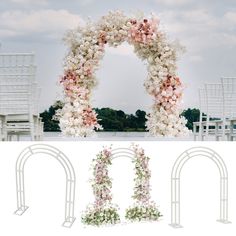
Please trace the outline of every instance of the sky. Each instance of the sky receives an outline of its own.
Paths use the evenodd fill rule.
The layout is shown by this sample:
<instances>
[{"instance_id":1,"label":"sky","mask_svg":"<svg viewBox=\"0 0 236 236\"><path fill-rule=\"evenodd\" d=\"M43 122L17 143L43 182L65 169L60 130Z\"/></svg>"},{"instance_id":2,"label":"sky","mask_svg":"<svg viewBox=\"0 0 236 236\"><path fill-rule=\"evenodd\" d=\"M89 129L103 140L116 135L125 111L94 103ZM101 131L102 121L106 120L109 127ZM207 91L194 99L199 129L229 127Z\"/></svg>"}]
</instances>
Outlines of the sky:
<instances>
[{"instance_id":1,"label":"sky","mask_svg":"<svg viewBox=\"0 0 236 236\"><path fill-rule=\"evenodd\" d=\"M161 26L171 40L177 40L186 48L186 52L180 56L178 63L178 74L185 85L183 108L192 107L198 107L198 89L205 83L218 83L222 76L236 76L236 0L126 0L32 0L0 0L0 53L7 52L34 52L36 56L37 74L36 78L41 88L40 111L45 110L57 100L62 97L62 92L58 81L63 72L63 59L67 49L62 40L65 33L68 29L73 29L90 17L95 21L111 10L122 10L127 15L142 11L147 16L154 12L160 18ZM107 47L105 56L101 63L101 67L96 73L99 83L94 90L92 99L94 107L110 107L116 109L121 109L129 113L133 113L138 109L149 110L153 100L145 91L143 83L147 75L146 66L133 52L133 48L126 43L116 48Z\"/></svg>"}]
</instances>

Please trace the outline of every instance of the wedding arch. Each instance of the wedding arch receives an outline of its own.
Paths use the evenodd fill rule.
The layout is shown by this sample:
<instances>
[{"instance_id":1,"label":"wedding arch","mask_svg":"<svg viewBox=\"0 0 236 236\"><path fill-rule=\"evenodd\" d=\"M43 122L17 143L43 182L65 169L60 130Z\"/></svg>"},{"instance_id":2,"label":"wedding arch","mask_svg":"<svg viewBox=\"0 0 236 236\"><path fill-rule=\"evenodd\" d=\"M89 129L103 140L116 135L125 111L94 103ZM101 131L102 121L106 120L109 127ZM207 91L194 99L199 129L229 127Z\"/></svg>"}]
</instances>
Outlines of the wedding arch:
<instances>
[{"instance_id":1,"label":"wedding arch","mask_svg":"<svg viewBox=\"0 0 236 236\"><path fill-rule=\"evenodd\" d=\"M105 224L115 224L120 222L120 217L118 211L118 206L112 203L112 195L111 191L112 187L112 180L109 176L108 166L111 165L114 159L122 157L126 157L131 159L135 166L135 176L134 180L135 184L134 189L134 193L132 197L135 201L133 205L126 209L126 213L125 218L130 221L157 221L161 215L154 201L151 201L150 190L150 185L149 181L151 176L151 173L148 166L149 158L144 154L144 150L136 145L134 145L130 148L120 148L116 149L108 148L104 148L97 156L97 158L93 160L93 179L91 179L93 191L95 198L94 203L88 206L82 217L82 222L85 224L99 226Z\"/></svg>"},{"instance_id":2,"label":"wedding arch","mask_svg":"<svg viewBox=\"0 0 236 236\"><path fill-rule=\"evenodd\" d=\"M17 201L17 209L14 214L21 215L29 208L25 204L25 199L24 170L25 164L30 157L36 154L45 154L54 157L62 166L65 172L66 176L66 187L65 210L65 219L63 223L63 227L71 227L75 220L74 213L75 189L75 181L76 181L74 169L71 163L64 153L52 146L44 144L34 144L24 149L19 156L16 163L16 179Z\"/></svg>"},{"instance_id":3,"label":"wedding arch","mask_svg":"<svg viewBox=\"0 0 236 236\"><path fill-rule=\"evenodd\" d=\"M159 135L166 136L180 136L187 133L186 122L185 118L180 116L181 111L180 104L182 99L183 85L180 79L177 75L177 68L176 64L177 56L177 52L180 48L177 43L169 42L165 34L159 27L159 19L153 15L149 17L140 16L130 17L119 11L109 13L96 22L88 21L84 27L80 26L76 29L69 32L65 38L67 44L69 49L64 62L64 75L59 79L64 89L64 107L58 111L56 116L60 121L60 127L64 135L75 136L87 136L92 135L95 129L102 129L101 125L99 125L96 112L92 109L91 102L91 96L93 87L97 84L95 73L99 67L99 63L103 57L105 52L105 45L116 47L124 42L127 42L134 47L134 51L138 57L144 61L147 65L148 75L144 85L148 94L152 96L154 102L152 106L151 111L147 116L146 126L150 133L155 136Z\"/></svg>"},{"instance_id":4,"label":"wedding arch","mask_svg":"<svg viewBox=\"0 0 236 236\"><path fill-rule=\"evenodd\" d=\"M175 228L181 228L180 219L180 177L182 169L186 162L192 158L199 156L202 156L211 159L215 163L218 168L220 175L220 210L219 208L220 217L218 221L222 223L230 223L228 220L228 174L226 166L222 158L214 151L208 148L204 147L194 147L187 150L180 155L175 162L173 168L172 167L171 180L171 226Z\"/></svg>"}]
</instances>

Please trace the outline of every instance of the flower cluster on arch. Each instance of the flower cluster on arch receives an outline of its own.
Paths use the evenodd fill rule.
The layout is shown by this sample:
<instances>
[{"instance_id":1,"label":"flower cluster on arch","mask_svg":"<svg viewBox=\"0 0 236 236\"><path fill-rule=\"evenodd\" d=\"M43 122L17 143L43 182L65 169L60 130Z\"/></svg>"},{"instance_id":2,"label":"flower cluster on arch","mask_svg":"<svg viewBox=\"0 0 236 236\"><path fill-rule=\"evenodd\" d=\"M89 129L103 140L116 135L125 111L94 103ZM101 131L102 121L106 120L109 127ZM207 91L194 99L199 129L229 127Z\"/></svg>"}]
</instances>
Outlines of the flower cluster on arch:
<instances>
[{"instance_id":1,"label":"flower cluster on arch","mask_svg":"<svg viewBox=\"0 0 236 236\"><path fill-rule=\"evenodd\" d=\"M63 84L65 98L64 101L65 105L58 113L60 120L60 126L62 131L65 135L78 136L87 136L93 134L94 130L103 128L98 123L97 115L91 106L91 96L93 87L97 84L95 73L99 68L99 64L104 55L106 45L115 47L126 41L134 47L134 51L136 55L147 63L148 76L144 83L147 93L152 96L154 102L147 117L146 127L152 135L173 136L180 136L188 132L185 126L186 120L180 116L181 109L180 104L183 92L183 85L180 79L176 74L177 46L169 42L164 32L160 30L159 21L156 17L152 16L148 18L140 17L130 17L125 15L121 11L110 12L95 23L89 21L84 27L80 27L68 33L65 39L69 47L69 51L65 58L64 67L64 74L59 81Z\"/></svg>"},{"instance_id":2,"label":"flower cluster on arch","mask_svg":"<svg viewBox=\"0 0 236 236\"><path fill-rule=\"evenodd\" d=\"M94 203L88 206L82 217L82 222L89 225L94 225L98 226L106 224L115 224L120 222L119 210L118 206L112 203L112 195L111 191L112 187L112 180L109 176L109 167L112 163L112 148L104 148L98 155L97 153L97 158L93 160L93 179L91 180L92 184L93 192L95 199ZM150 192L150 181L151 173L149 169L149 157L146 156L143 149L136 145L132 145L131 149L133 150L134 156L134 161L133 159L135 173L134 184L134 192L132 197L134 200L134 204L127 209L125 217L127 220L134 221L157 221L161 215L155 203L156 202L151 201Z\"/></svg>"}]
</instances>

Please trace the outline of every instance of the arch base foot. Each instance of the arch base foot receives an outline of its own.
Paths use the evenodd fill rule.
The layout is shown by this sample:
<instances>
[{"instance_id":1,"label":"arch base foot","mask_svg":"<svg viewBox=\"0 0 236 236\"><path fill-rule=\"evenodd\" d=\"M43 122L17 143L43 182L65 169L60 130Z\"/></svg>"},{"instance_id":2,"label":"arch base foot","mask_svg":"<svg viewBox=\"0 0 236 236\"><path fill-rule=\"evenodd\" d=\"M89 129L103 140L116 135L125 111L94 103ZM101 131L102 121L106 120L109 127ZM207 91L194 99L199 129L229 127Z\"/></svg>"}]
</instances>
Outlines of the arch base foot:
<instances>
[{"instance_id":1,"label":"arch base foot","mask_svg":"<svg viewBox=\"0 0 236 236\"><path fill-rule=\"evenodd\" d=\"M227 221L229 220L220 219L218 220L217 221L217 222L225 224L229 224L233 222Z\"/></svg>"},{"instance_id":2,"label":"arch base foot","mask_svg":"<svg viewBox=\"0 0 236 236\"><path fill-rule=\"evenodd\" d=\"M19 208L13 213L20 216L30 207L26 206L23 206Z\"/></svg>"},{"instance_id":3,"label":"arch base foot","mask_svg":"<svg viewBox=\"0 0 236 236\"><path fill-rule=\"evenodd\" d=\"M65 227L70 228L73 224L76 218L74 217L70 217L68 218L63 222L62 226Z\"/></svg>"},{"instance_id":4,"label":"arch base foot","mask_svg":"<svg viewBox=\"0 0 236 236\"><path fill-rule=\"evenodd\" d=\"M183 226L179 224L175 224L173 223L168 225L174 228L183 228Z\"/></svg>"}]
</instances>

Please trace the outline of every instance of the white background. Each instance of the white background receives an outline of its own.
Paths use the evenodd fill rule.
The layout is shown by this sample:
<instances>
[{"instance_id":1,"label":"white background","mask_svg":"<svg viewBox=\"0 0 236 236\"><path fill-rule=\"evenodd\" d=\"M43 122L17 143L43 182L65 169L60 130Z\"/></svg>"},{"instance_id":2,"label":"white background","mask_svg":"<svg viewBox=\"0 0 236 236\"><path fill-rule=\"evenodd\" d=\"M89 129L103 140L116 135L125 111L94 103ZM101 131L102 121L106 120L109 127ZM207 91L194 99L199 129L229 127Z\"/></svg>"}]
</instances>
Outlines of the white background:
<instances>
[{"instance_id":1,"label":"white background","mask_svg":"<svg viewBox=\"0 0 236 236\"><path fill-rule=\"evenodd\" d=\"M26 162L25 172L26 205L30 207L21 217L13 214L16 209L15 163L20 152L26 147L34 143L31 142L5 143L1 142L0 148L0 235L8 236L17 235L31 236L54 235L58 236L63 235L73 236L84 235L120 235L124 233L132 235L223 235L231 236L236 234L236 164L235 143L215 142L202 143L192 142L135 142L145 149L146 154L151 158L150 162L152 191L152 199L156 201L163 216L159 222L151 223L133 223L125 224L124 219L124 210L132 203L131 199L134 173L130 159L123 158L115 159L111 168L110 173L113 179L113 191L114 197L113 202L119 204L121 209L120 213L123 223L118 225L100 228L82 225L80 221L81 213L85 208L87 204L93 202L93 197L91 187L88 181L92 173L90 166L92 160L105 144L110 146L111 142L53 142L47 143L58 148L67 155L74 167L76 174L76 193L75 212L76 220L71 228L62 228L64 218L65 182L64 170L54 158L41 154L34 155ZM169 226L170 220L170 178L171 170L175 160L184 150L196 146L203 146L212 148L222 156L228 168L229 176L229 219L233 223L226 225L216 222L219 215L219 175L218 170L214 163L209 159L202 157L192 159L184 166L181 177L181 222L184 228L180 229L174 229ZM114 148L130 146L131 142L112 142Z\"/></svg>"}]
</instances>

